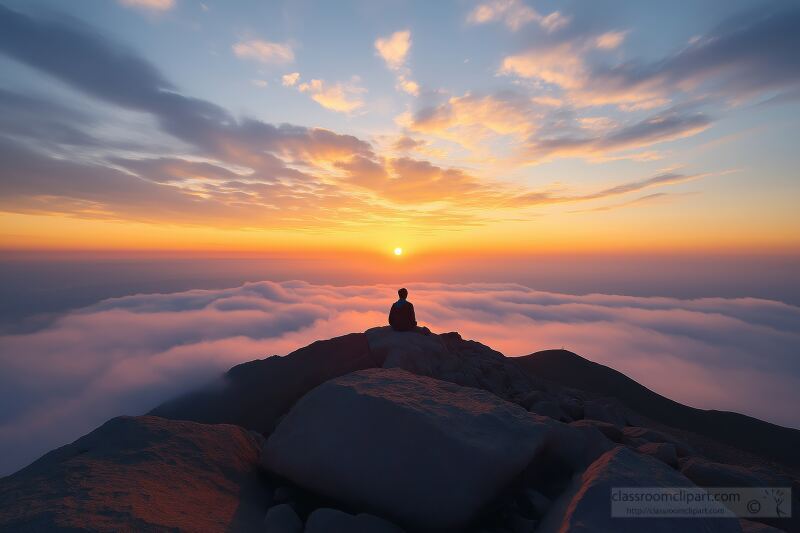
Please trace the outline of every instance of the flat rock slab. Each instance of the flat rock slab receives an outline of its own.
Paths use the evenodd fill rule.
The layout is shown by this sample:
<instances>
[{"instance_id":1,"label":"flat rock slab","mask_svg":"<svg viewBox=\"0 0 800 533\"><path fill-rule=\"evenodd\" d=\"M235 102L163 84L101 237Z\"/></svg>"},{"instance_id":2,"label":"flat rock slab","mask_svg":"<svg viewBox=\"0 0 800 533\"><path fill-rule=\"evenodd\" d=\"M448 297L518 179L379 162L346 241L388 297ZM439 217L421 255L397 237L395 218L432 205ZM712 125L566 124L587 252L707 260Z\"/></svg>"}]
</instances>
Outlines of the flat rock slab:
<instances>
[{"instance_id":1,"label":"flat rock slab","mask_svg":"<svg viewBox=\"0 0 800 533\"><path fill-rule=\"evenodd\" d=\"M230 425L209 425L144 416L115 418L71 444L52 451L19 472L0 480L0 531L162 531L169 530L215 532L260 530L266 509L267 494L259 479L258 462L262 439L242 428Z\"/></svg>"},{"instance_id":2,"label":"flat rock slab","mask_svg":"<svg viewBox=\"0 0 800 533\"><path fill-rule=\"evenodd\" d=\"M354 509L374 512L405 526L427 529L462 527L527 465L545 441L549 426L517 405L506 402L488 392L413 374L401 369L367 369L326 382L303 397L277 427L265 446L263 460L267 468L303 487L344 503Z\"/></svg>"}]
</instances>

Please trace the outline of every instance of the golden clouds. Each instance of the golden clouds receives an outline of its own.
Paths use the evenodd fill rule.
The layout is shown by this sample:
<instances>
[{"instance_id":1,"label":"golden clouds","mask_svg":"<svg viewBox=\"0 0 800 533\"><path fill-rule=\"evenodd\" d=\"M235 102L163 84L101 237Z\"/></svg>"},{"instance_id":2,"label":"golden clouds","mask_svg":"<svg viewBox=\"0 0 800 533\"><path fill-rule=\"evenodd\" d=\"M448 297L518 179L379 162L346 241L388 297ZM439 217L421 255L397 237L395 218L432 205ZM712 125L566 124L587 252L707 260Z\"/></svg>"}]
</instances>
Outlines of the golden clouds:
<instances>
[{"instance_id":1,"label":"golden clouds","mask_svg":"<svg viewBox=\"0 0 800 533\"><path fill-rule=\"evenodd\" d=\"M411 79L411 72L407 65L407 59L411 46L411 34L409 30L405 30L395 32L388 37L376 39L374 45L378 54L384 61L387 67L396 73L397 79L397 88L402 91L413 96L418 96L420 91L418 83Z\"/></svg>"},{"instance_id":2,"label":"golden clouds","mask_svg":"<svg viewBox=\"0 0 800 533\"><path fill-rule=\"evenodd\" d=\"M411 38L410 31L406 30L402 31L398 31L385 38L378 38L375 42L375 47L379 55L390 69L398 69L404 65L409 51L411 47Z\"/></svg>"},{"instance_id":3,"label":"golden clouds","mask_svg":"<svg viewBox=\"0 0 800 533\"><path fill-rule=\"evenodd\" d=\"M308 93L312 99L323 107L330 110L343 113L350 113L360 108L365 104L361 95L367 91L356 84L357 78L348 84L337 82L339 83L330 84L318 79L313 79L309 82L305 82L298 85L298 90L304 93Z\"/></svg>"}]
</instances>

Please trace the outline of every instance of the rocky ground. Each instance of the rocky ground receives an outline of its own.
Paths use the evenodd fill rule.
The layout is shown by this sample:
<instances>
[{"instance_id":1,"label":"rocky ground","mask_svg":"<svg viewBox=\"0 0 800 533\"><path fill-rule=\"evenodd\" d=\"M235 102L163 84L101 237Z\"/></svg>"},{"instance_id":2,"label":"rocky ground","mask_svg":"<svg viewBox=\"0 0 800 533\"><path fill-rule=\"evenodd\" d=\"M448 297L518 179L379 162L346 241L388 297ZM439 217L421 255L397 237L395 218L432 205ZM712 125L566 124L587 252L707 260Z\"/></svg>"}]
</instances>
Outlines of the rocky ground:
<instances>
[{"instance_id":1,"label":"rocky ground","mask_svg":"<svg viewBox=\"0 0 800 533\"><path fill-rule=\"evenodd\" d=\"M0 479L0 531L217 531L316 532L480 531L490 532L659 531L799 531L797 466L789 452L800 433L728 413L716 416L673 403L632 382L623 382L606 367L584 369L586 361L568 352L514 359L453 333L427 336L374 328L366 332L317 342L285 357L273 357L236 366L218 383L160 406L147 416L115 418L72 444L53 451L12 476ZM611 487L689 487L768 486L794 487L793 518L749 521L732 518L611 518L609 496ZM738 447L737 432L747 435Z\"/></svg>"}]
</instances>

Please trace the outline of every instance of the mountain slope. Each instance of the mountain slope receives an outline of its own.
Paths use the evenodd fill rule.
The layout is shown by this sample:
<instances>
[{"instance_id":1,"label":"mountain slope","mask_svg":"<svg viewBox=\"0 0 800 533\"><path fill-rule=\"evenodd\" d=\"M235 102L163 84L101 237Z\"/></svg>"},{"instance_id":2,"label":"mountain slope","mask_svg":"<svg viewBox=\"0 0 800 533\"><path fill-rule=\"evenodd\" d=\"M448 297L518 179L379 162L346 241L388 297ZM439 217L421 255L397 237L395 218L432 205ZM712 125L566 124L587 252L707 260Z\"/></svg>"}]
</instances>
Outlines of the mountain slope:
<instances>
[{"instance_id":1,"label":"mountain slope","mask_svg":"<svg viewBox=\"0 0 800 533\"><path fill-rule=\"evenodd\" d=\"M601 395L615 398L629 408L647 417L672 427L686 430L747 451L755 453L794 467L800 466L800 431L776 425L734 412L698 409L678 403L654 392L616 370L593 362L566 350L547 350L512 359L520 368L533 375L569 387Z\"/></svg>"},{"instance_id":2,"label":"mountain slope","mask_svg":"<svg viewBox=\"0 0 800 533\"><path fill-rule=\"evenodd\" d=\"M325 381L354 371L382 365L371 355L364 333L353 333L339 337L317 341L283 357L274 356L261 360L256 360L235 366L216 382L206 387L162 404L148 413L153 416L206 423L225 423L234 424L262 433L270 433L279 417L287 411L295 401L307 392Z\"/></svg>"}]
</instances>

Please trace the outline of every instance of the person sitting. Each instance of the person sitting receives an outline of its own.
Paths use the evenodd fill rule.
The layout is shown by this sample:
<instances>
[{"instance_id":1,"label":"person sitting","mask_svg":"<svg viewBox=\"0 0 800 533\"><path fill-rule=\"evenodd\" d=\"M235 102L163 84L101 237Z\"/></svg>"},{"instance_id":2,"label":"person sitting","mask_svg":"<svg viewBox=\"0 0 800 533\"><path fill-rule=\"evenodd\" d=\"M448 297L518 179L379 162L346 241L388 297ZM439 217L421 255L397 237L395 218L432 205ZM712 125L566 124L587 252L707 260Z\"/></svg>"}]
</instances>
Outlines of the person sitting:
<instances>
[{"instance_id":1,"label":"person sitting","mask_svg":"<svg viewBox=\"0 0 800 533\"><path fill-rule=\"evenodd\" d=\"M418 327L415 315L413 304L407 300L408 292L405 288L398 289L399 300L392 305L389 315L389 323L393 330L398 331L415 331L427 334L431 331L426 328Z\"/></svg>"}]
</instances>

